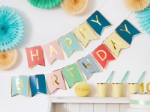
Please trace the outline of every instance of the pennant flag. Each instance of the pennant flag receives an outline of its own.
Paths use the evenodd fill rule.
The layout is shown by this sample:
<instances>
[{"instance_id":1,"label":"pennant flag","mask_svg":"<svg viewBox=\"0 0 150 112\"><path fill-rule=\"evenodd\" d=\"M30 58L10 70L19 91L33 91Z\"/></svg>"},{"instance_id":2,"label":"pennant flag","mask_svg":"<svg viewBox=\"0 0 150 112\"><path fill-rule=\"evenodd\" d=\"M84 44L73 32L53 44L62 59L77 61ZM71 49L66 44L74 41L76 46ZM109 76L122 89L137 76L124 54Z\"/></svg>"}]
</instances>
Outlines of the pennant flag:
<instances>
[{"instance_id":1,"label":"pennant flag","mask_svg":"<svg viewBox=\"0 0 150 112\"><path fill-rule=\"evenodd\" d=\"M53 61L57 60L55 59L59 59L63 60L64 58L62 50L58 42L58 40L57 40L50 42L44 45L43 46L44 51L46 55L47 59L50 64L54 62Z\"/></svg>"},{"instance_id":2,"label":"pennant flag","mask_svg":"<svg viewBox=\"0 0 150 112\"><path fill-rule=\"evenodd\" d=\"M115 58L107 48L104 44L102 44L96 48L92 53L92 54L94 57L103 68L105 68L105 67L107 63L107 61L112 60L116 59Z\"/></svg>"},{"instance_id":3,"label":"pennant flag","mask_svg":"<svg viewBox=\"0 0 150 112\"><path fill-rule=\"evenodd\" d=\"M45 66L44 58L43 53L41 46L33 46L35 47L26 48L26 53L28 65L29 69L30 68L35 65L38 64L42 66Z\"/></svg>"},{"instance_id":4,"label":"pennant flag","mask_svg":"<svg viewBox=\"0 0 150 112\"><path fill-rule=\"evenodd\" d=\"M92 40L98 39L98 37L92 29L88 24L89 23L85 22L82 24L73 31L76 37L77 39L78 37L78 39L82 44L85 48L86 47L91 39Z\"/></svg>"},{"instance_id":5,"label":"pennant flag","mask_svg":"<svg viewBox=\"0 0 150 112\"><path fill-rule=\"evenodd\" d=\"M37 74L39 75L31 76L30 76L29 80L30 78L30 85L32 97L36 94L38 93L42 93L47 94L46 85L46 83L44 74Z\"/></svg>"},{"instance_id":6,"label":"pennant flag","mask_svg":"<svg viewBox=\"0 0 150 112\"><path fill-rule=\"evenodd\" d=\"M70 89L74 84L76 82L82 82L83 80L82 76L76 64L71 64L73 65L68 65L68 66L63 68L62 71L63 74L66 80L69 87Z\"/></svg>"},{"instance_id":7,"label":"pennant flag","mask_svg":"<svg viewBox=\"0 0 150 112\"><path fill-rule=\"evenodd\" d=\"M12 76L11 83L11 87L12 85L11 89L12 87L11 92L12 90L11 95L12 97L18 94L25 95L23 96L28 96L28 90L29 80L28 76Z\"/></svg>"},{"instance_id":8,"label":"pennant flag","mask_svg":"<svg viewBox=\"0 0 150 112\"><path fill-rule=\"evenodd\" d=\"M129 43L128 45L124 40L125 39L123 39L115 32L113 32L107 39L106 38L104 42L103 42L115 56L118 57L119 54L121 49L128 48L129 47Z\"/></svg>"},{"instance_id":9,"label":"pennant flag","mask_svg":"<svg viewBox=\"0 0 150 112\"><path fill-rule=\"evenodd\" d=\"M87 21L92 28L94 29L97 34L101 35L103 28L104 28L111 25L106 19L99 11L95 11L87 20Z\"/></svg>"},{"instance_id":10,"label":"pennant flag","mask_svg":"<svg viewBox=\"0 0 150 112\"><path fill-rule=\"evenodd\" d=\"M100 70L96 63L90 54L85 57L79 60L77 63L80 68L83 72L87 78L88 80L90 78L91 74L95 72L99 72Z\"/></svg>"},{"instance_id":11,"label":"pennant flag","mask_svg":"<svg viewBox=\"0 0 150 112\"><path fill-rule=\"evenodd\" d=\"M116 28L116 32L129 44L131 44L132 38L134 36L140 33L129 21L125 20Z\"/></svg>"},{"instance_id":12,"label":"pennant flag","mask_svg":"<svg viewBox=\"0 0 150 112\"><path fill-rule=\"evenodd\" d=\"M66 35L60 38L59 37L59 42L64 50L68 57L75 51L79 50L83 50L82 49L79 43L76 39L74 34L72 32L70 33L69 33Z\"/></svg>"},{"instance_id":13,"label":"pennant flag","mask_svg":"<svg viewBox=\"0 0 150 112\"><path fill-rule=\"evenodd\" d=\"M51 73L46 74L46 77L48 85L49 90L51 94L55 91L55 90L60 89L66 90L65 82L64 81L61 70L57 70Z\"/></svg>"}]
</instances>

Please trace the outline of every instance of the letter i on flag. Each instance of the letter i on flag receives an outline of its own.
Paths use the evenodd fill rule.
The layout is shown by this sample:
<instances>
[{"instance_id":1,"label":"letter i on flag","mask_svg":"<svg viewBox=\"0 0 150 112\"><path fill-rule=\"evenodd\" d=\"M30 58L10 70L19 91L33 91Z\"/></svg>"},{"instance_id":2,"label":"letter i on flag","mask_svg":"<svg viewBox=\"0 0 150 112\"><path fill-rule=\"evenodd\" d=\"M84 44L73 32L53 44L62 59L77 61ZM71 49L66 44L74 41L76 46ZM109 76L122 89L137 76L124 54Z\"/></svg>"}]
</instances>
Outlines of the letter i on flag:
<instances>
[{"instance_id":1,"label":"letter i on flag","mask_svg":"<svg viewBox=\"0 0 150 112\"><path fill-rule=\"evenodd\" d=\"M43 52L41 46L36 46L32 47L26 48L26 53L28 65L29 69L30 68L35 65L38 64L42 66L45 66Z\"/></svg>"},{"instance_id":2,"label":"letter i on flag","mask_svg":"<svg viewBox=\"0 0 150 112\"><path fill-rule=\"evenodd\" d=\"M80 68L85 75L87 79L89 79L92 73L97 72L101 71L100 70L98 66L90 54L85 57L79 60L77 63Z\"/></svg>"},{"instance_id":3,"label":"letter i on flag","mask_svg":"<svg viewBox=\"0 0 150 112\"><path fill-rule=\"evenodd\" d=\"M66 80L69 87L70 88L77 82L82 82L83 80L82 76L76 64L71 64L73 65L70 65L66 67L65 66L62 70L62 72Z\"/></svg>"},{"instance_id":4,"label":"letter i on flag","mask_svg":"<svg viewBox=\"0 0 150 112\"><path fill-rule=\"evenodd\" d=\"M107 27L111 25L105 17L104 19L104 17L99 11L95 11L87 20L87 21L92 28L94 29L97 34L101 35L102 31L105 27Z\"/></svg>"},{"instance_id":5,"label":"letter i on flag","mask_svg":"<svg viewBox=\"0 0 150 112\"><path fill-rule=\"evenodd\" d=\"M37 74L39 75L31 76L30 76L29 80L30 78L30 85L32 97L36 94L38 93L42 93L47 94L46 85L46 83L44 74Z\"/></svg>"},{"instance_id":6,"label":"letter i on flag","mask_svg":"<svg viewBox=\"0 0 150 112\"><path fill-rule=\"evenodd\" d=\"M43 48L46 55L47 59L50 64L52 64L54 60L55 61L57 59L63 60L64 58L62 50L58 42L58 40L54 40L56 41L53 41L43 45Z\"/></svg>"},{"instance_id":7,"label":"letter i on flag","mask_svg":"<svg viewBox=\"0 0 150 112\"><path fill-rule=\"evenodd\" d=\"M79 43L75 37L75 35L71 32L72 33L68 33L68 34L64 36L59 38L59 42L61 45L67 56L70 57L73 52L78 50L82 50L82 49Z\"/></svg>"},{"instance_id":8,"label":"letter i on flag","mask_svg":"<svg viewBox=\"0 0 150 112\"><path fill-rule=\"evenodd\" d=\"M12 97L19 94L26 96L28 96L28 91L29 81L29 77L27 76L12 76L11 83L11 95Z\"/></svg>"},{"instance_id":9,"label":"letter i on flag","mask_svg":"<svg viewBox=\"0 0 150 112\"><path fill-rule=\"evenodd\" d=\"M60 89L66 90L65 82L64 81L61 70L57 70L55 71L54 71L51 73L46 74L46 78L48 86L50 93L51 95L55 90Z\"/></svg>"},{"instance_id":10,"label":"letter i on flag","mask_svg":"<svg viewBox=\"0 0 150 112\"><path fill-rule=\"evenodd\" d=\"M104 44L102 44L96 48L92 53L92 54L99 64L100 64L104 69L108 61L112 60L116 59L115 58Z\"/></svg>"},{"instance_id":11,"label":"letter i on flag","mask_svg":"<svg viewBox=\"0 0 150 112\"><path fill-rule=\"evenodd\" d=\"M129 21L125 20L116 28L116 32L129 44L131 44L132 38L134 36L138 34L140 34L140 33Z\"/></svg>"}]
</instances>

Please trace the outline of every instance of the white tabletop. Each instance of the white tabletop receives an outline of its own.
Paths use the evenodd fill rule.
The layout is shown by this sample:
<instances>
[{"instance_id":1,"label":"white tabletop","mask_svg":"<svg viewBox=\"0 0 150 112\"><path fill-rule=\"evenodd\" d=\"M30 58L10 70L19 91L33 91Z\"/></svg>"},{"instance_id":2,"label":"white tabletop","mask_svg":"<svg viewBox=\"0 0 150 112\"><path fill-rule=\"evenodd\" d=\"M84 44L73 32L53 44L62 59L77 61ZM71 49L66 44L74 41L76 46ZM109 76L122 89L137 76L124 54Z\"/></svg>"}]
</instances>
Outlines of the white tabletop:
<instances>
[{"instance_id":1,"label":"white tabletop","mask_svg":"<svg viewBox=\"0 0 150 112\"><path fill-rule=\"evenodd\" d=\"M150 109L138 109L130 108L125 112L150 112Z\"/></svg>"}]
</instances>

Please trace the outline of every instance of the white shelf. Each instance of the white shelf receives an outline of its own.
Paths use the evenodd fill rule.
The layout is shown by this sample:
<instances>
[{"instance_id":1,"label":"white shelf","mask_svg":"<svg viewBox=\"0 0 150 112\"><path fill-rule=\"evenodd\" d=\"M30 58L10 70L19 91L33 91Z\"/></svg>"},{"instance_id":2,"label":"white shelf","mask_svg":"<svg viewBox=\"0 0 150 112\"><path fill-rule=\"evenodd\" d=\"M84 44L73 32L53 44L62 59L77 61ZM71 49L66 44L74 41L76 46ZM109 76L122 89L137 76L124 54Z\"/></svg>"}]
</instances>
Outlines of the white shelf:
<instances>
[{"instance_id":1,"label":"white shelf","mask_svg":"<svg viewBox=\"0 0 150 112\"><path fill-rule=\"evenodd\" d=\"M121 97L117 98L109 97L102 98L96 97L50 97L50 102L53 103L129 103L129 98L127 97Z\"/></svg>"}]
</instances>

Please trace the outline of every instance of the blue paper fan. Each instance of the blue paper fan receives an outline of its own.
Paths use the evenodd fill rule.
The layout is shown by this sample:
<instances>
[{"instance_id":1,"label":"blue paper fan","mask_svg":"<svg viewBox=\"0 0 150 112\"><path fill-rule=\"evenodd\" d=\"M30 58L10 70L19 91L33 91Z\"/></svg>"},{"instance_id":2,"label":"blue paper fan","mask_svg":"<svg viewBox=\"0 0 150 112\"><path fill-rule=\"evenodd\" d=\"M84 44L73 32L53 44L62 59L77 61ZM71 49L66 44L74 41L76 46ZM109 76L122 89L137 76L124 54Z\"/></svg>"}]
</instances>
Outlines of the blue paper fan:
<instances>
[{"instance_id":1,"label":"blue paper fan","mask_svg":"<svg viewBox=\"0 0 150 112\"><path fill-rule=\"evenodd\" d=\"M140 25L141 28L142 26L142 29L148 33L150 36L150 4L146 9L135 13L137 14L136 18L138 18L138 22Z\"/></svg>"},{"instance_id":2,"label":"blue paper fan","mask_svg":"<svg viewBox=\"0 0 150 112\"><path fill-rule=\"evenodd\" d=\"M18 45L23 36L24 28L23 20L22 20L21 16L19 16L17 12L11 8L6 6L2 6L1 8L0 6L0 51L6 51L11 49Z\"/></svg>"}]
</instances>

